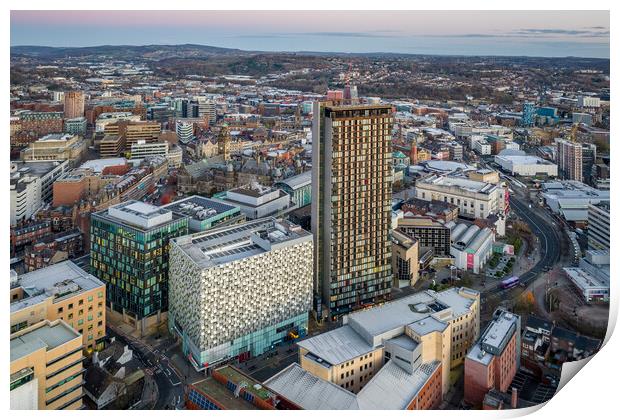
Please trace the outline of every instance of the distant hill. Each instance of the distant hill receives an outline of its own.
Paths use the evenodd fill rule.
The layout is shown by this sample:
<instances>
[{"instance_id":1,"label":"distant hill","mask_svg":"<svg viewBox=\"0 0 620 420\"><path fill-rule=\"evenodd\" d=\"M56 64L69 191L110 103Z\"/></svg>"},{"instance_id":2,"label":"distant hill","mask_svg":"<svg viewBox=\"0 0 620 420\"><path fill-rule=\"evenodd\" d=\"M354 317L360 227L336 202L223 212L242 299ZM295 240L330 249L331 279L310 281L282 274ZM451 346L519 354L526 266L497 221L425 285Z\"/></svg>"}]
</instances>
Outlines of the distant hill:
<instances>
[{"instance_id":1,"label":"distant hill","mask_svg":"<svg viewBox=\"0 0 620 420\"><path fill-rule=\"evenodd\" d=\"M26 57L46 59L99 57L106 56L113 59L123 59L138 58L158 60L171 57L198 58L216 55L244 55L250 53L237 49L233 49L193 44L184 44L180 45L145 45L141 46L129 45L107 45L87 47L60 47L38 46L11 46L11 57Z\"/></svg>"}]
</instances>

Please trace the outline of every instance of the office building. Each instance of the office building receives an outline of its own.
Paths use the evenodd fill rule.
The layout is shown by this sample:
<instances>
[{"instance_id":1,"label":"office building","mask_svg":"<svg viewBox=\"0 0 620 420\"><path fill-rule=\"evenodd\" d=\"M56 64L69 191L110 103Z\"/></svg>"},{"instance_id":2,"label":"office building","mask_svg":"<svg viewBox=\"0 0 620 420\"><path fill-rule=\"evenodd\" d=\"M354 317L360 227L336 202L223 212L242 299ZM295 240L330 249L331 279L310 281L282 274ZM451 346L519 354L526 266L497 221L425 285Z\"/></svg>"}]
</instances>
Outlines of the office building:
<instances>
[{"instance_id":1,"label":"office building","mask_svg":"<svg viewBox=\"0 0 620 420\"><path fill-rule=\"evenodd\" d=\"M120 135L116 134L114 135L110 134L106 134L102 139L94 142L99 145L99 153L101 158L106 158L117 157L122 155L125 149L125 144L124 137Z\"/></svg>"},{"instance_id":2,"label":"office building","mask_svg":"<svg viewBox=\"0 0 620 420\"><path fill-rule=\"evenodd\" d=\"M64 132L67 133L82 136L86 136L87 125L87 121L85 117L79 117L71 119L66 119L64 122Z\"/></svg>"},{"instance_id":3,"label":"office building","mask_svg":"<svg viewBox=\"0 0 620 420\"><path fill-rule=\"evenodd\" d=\"M568 140L556 138L557 154L557 159L559 175L561 179L578 181L582 183L583 177L583 168L582 164L583 154L583 148L582 144Z\"/></svg>"},{"instance_id":4,"label":"office building","mask_svg":"<svg viewBox=\"0 0 620 420\"><path fill-rule=\"evenodd\" d=\"M495 313L493 319L482 334L479 340L468 353L465 362L465 370L464 397L465 401L477 408L481 406L485 396L492 389L502 392L507 392L520 364L520 326L521 322L519 316L499 308Z\"/></svg>"},{"instance_id":5,"label":"office building","mask_svg":"<svg viewBox=\"0 0 620 420\"><path fill-rule=\"evenodd\" d=\"M580 108L596 108L600 107L600 98L596 97L590 97L582 95L579 95L577 99L577 106Z\"/></svg>"},{"instance_id":6,"label":"office building","mask_svg":"<svg viewBox=\"0 0 620 420\"><path fill-rule=\"evenodd\" d=\"M373 380L378 380L389 361L404 371L401 375L414 374L420 363L432 363L438 361L441 366L441 396L448 392L450 370L462 364L466 353L478 338L479 329L480 293L474 290L463 288L451 288L438 293L430 290L407 296L370 309L354 312L343 317L341 327L319 334L298 342L300 367L317 377L343 388L359 396ZM389 398L390 392L384 391L385 398Z\"/></svg>"},{"instance_id":7,"label":"office building","mask_svg":"<svg viewBox=\"0 0 620 420\"><path fill-rule=\"evenodd\" d=\"M145 140L139 140L135 143L131 144L130 148L129 153L131 159L142 159L149 156L160 156L167 157L169 146L168 142L148 142Z\"/></svg>"},{"instance_id":8,"label":"office building","mask_svg":"<svg viewBox=\"0 0 620 420\"><path fill-rule=\"evenodd\" d=\"M83 369L82 337L64 321L60 320L53 321L45 320L12 334L10 338L10 400L11 409L67 410L83 408Z\"/></svg>"},{"instance_id":9,"label":"office building","mask_svg":"<svg viewBox=\"0 0 620 420\"><path fill-rule=\"evenodd\" d=\"M138 122L142 120L140 115L135 115L131 112L121 111L123 112L107 112L99 114L95 122L95 133L101 133L105 132L105 127L109 124L113 124L122 121Z\"/></svg>"},{"instance_id":10,"label":"office building","mask_svg":"<svg viewBox=\"0 0 620 420\"><path fill-rule=\"evenodd\" d=\"M125 149L130 149L132 144L136 143L140 140L144 140L147 142L157 142L159 136L161 132L161 123L149 121L136 121L119 120L115 122L105 125L104 131L105 135L117 136L121 136L124 143Z\"/></svg>"},{"instance_id":11,"label":"office building","mask_svg":"<svg viewBox=\"0 0 620 420\"><path fill-rule=\"evenodd\" d=\"M246 218L252 220L272 216L278 216L288 209L290 205L291 197L282 190L276 188L266 187L255 182L250 185L228 190L222 198L214 198L213 200L232 206L239 207Z\"/></svg>"},{"instance_id":12,"label":"office building","mask_svg":"<svg viewBox=\"0 0 620 420\"><path fill-rule=\"evenodd\" d=\"M191 142L195 138L194 133L195 129L194 128L194 123L191 121L177 120L175 123L175 129L177 137L179 142L185 144Z\"/></svg>"},{"instance_id":13,"label":"office building","mask_svg":"<svg viewBox=\"0 0 620 420\"><path fill-rule=\"evenodd\" d=\"M522 125L526 127L531 127L533 124L534 126L536 109L535 103L527 102L523 104L522 113L522 117L521 121Z\"/></svg>"},{"instance_id":14,"label":"office building","mask_svg":"<svg viewBox=\"0 0 620 420\"><path fill-rule=\"evenodd\" d=\"M80 136L73 134L49 134L44 136L32 143L25 149L21 153L21 159L26 162L39 161L62 161L66 160L75 161L79 160L87 148L87 144Z\"/></svg>"},{"instance_id":15,"label":"office building","mask_svg":"<svg viewBox=\"0 0 620 420\"><path fill-rule=\"evenodd\" d=\"M582 143L582 182L583 182L589 185L594 185L595 171L594 165L596 164L597 156L597 147L595 144L587 143Z\"/></svg>"},{"instance_id":16,"label":"office building","mask_svg":"<svg viewBox=\"0 0 620 420\"><path fill-rule=\"evenodd\" d=\"M88 353L102 349L104 344L106 319L105 306L105 286L103 282L83 270L70 261L64 261L15 277L11 282L11 303L10 308L11 334L21 330L45 320L53 321L62 320L81 335L83 340L84 351Z\"/></svg>"},{"instance_id":17,"label":"office building","mask_svg":"<svg viewBox=\"0 0 620 420\"><path fill-rule=\"evenodd\" d=\"M416 197L420 199L428 201L435 200L444 201L456 205L459 209L459 215L472 218L487 218L491 213L504 218L505 190L499 186L500 185L477 181L463 177L451 175L442 175L433 174L417 179L415 183L416 189Z\"/></svg>"},{"instance_id":18,"label":"office building","mask_svg":"<svg viewBox=\"0 0 620 420\"><path fill-rule=\"evenodd\" d=\"M64 97L64 118L67 119L79 118L84 116L85 97L83 92L74 91L72 92L65 92Z\"/></svg>"},{"instance_id":19,"label":"office building","mask_svg":"<svg viewBox=\"0 0 620 420\"><path fill-rule=\"evenodd\" d=\"M407 235L398 230L394 230L391 235L392 243L392 269L396 283L396 287L414 286L418 280L419 276L419 241L413 237Z\"/></svg>"},{"instance_id":20,"label":"office building","mask_svg":"<svg viewBox=\"0 0 620 420\"><path fill-rule=\"evenodd\" d=\"M188 217L138 201L130 200L91 215L90 231L91 248L90 253L90 272L106 284L106 304L110 311L109 316L111 321L120 321L130 325L140 334L147 334L150 328L165 320L165 315L168 309L168 299L169 239L188 233Z\"/></svg>"},{"instance_id":21,"label":"office building","mask_svg":"<svg viewBox=\"0 0 620 420\"><path fill-rule=\"evenodd\" d=\"M234 357L241 361L262 354L287 339L303 336L307 333L309 312L312 305L312 235L297 226L268 217L238 225L221 227L171 240L170 261L169 314L168 319L170 332L181 339L183 352L189 359L196 370L204 370L226 363Z\"/></svg>"},{"instance_id":22,"label":"office building","mask_svg":"<svg viewBox=\"0 0 620 420\"><path fill-rule=\"evenodd\" d=\"M53 182L68 171L68 167L69 161L49 161L27 162L15 161L11 163L10 186L10 223L13 225L31 218L43 205L52 201Z\"/></svg>"},{"instance_id":23,"label":"office building","mask_svg":"<svg viewBox=\"0 0 620 420\"><path fill-rule=\"evenodd\" d=\"M397 230L415 239L419 242L419 248L433 248L433 254L439 256L449 256L451 252L450 248L451 244L451 233L450 228L446 226L442 223L429 217L407 217L398 219Z\"/></svg>"},{"instance_id":24,"label":"office building","mask_svg":"<svg viewBox=\"0 0 620 420\"><path fill-rule=\"evenodd\" d=\"M216 106L215 102L211 100L207 100L206 98L199 97L197 100L197 113L198 113L197 117L206 119L211 127L216 124L217 118Z\"/></svg>"},{"instance_id":25,"label":"office building","mask_svg":"<svg viewBox=\"0 0 620 420\"><path fill-rule=\"evenodd\" d=\"M51 93L51 98L53 102L64 102L64 92L60 91L54 91L52 92Z\"/></svg>"},{"instance_id":26,"label":"office building","mask_svg":"<svg viewBox=\"0 0 620 420\"><path fill-rule=\"evenodd\" d=\"M162 207L176 213L184 215L189 218L189 232L201 232L219 226L226 226L245 222L246 218L241 212L240 208L196 195L194 195L174 202Z\"/></svg>"},{"instance_id":27,"label":"office building","mask_svg":"<svg viewBox=\"0 0 620 420\"><path fill-rule=\"evenodd\" d=\"M183 161L183 149L174 144L172 147L169 147L166 157L168 162L168 168L179 168Z\"/></svg>"},{"instance_id":28,"label":"office building","mask_svg":"<svg viewBox=\"0 0 620 420\"><path fill-rule=\"evenodd\" d=\"M331 317L339 316L367 304L384 300L389 298L392 282L391 247L389 236L391 221L392 178L391 133L393 120L391 106L385 105L359 105L341 106L317 102L313 111L312 190L312 228L315 246L315 291L319 307L321 300L328 306Z\"/></svg>"},{"instance_id":29,"label":"office building","mask_svg":"<svg viewBox=\"0 0 620 420\"><path fill-rule=\"evenodd\" d=\"M606 201L588 205L588 246L590 249L601 250L610 250L610 202Z\"/></svg>"},{"instance_id":30,"label":"office building","mask_svg":"<svg viewBox=\"0 0 620 420\"><path fill-rule=\"evenodd\" d=\"M583 124L591 126L593 123L593 118L592 114L587 113L583 113L573 112L572 115L572 124Z\"/></svg>"},{"instance_id":31,"label":"office building","mask_svg":"<svg viewBox=\"0 0 620 420\"><path fill-rule=\"evenodd\" d=\"M60 133L64 130L63 117L63 112L50 112L26 111L19 114L19 124L22 131L35 133L35 135L40 136L53 133Z\"/></svg>"}]
</instances>

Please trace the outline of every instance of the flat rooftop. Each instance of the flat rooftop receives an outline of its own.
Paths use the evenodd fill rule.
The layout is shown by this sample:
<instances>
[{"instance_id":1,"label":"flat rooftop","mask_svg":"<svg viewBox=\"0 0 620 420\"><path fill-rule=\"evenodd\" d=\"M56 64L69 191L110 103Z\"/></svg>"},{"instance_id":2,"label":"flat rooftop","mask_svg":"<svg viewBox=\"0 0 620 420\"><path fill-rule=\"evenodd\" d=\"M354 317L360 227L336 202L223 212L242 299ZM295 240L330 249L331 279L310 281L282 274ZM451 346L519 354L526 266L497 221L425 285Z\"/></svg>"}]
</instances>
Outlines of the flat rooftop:
<instances>
[{"instance_id":1,"label":"flat rooftop","mask_svg":"<svg viewBox=\"0 0 620 420\"><path fill-rule=\"evenodd\" d=\"M106 158L102 159L90 160L81 165L80 168L85 168L92 169L96 173L100 173L107 167L112 166L116 166L125 165L128 161L124 158Z\"/></svg>"},{"instance_id":2,"label":"flat rooftop","mask_svg":"<svg viewBox=\"0 0 620 420\"><path fill-rule=\"evenodd\" d=\"M214 400L227 409L232 410L255 410L256 408L254 405L245 399L236 397L231 390L227 389L225 385L220 383L212 377L210 377L202 381L192 384L196 389L209 396L210 399Z\"/></svg>"},{"instance_id":3,"label":"flat rooftop","mask_svg":"<svg viewBox=\"0 0 620 420\"><path fill-rule=\"evenodd\" d=\"M480 346L485 350L494 354L496 354L495 350L497 350L497 355L503 351L513 332L515 332L518 318L514 314L504 311L496 318L492 320L480 339Z\"/></svg>"},{"instance_id":4,"label":"flat rooftop","mask_svg":"<svg viewBox=\"0 0 620 420\"><path fill-rule=\"evenodd\" d=\"M416 185L432 185L442 187L456 187L471 192L483 194L489 194L494 191L497 187L496 185L484 182L472 180L467 178L455 176L431 175L426 177L416 180Z\"/></svg>"},{"instance_id":5,"label":"flat rooftop","mask_svg":"<svg viewBox=\"0 0 620 420\"><path fill-rule=\"evenodd\" d=\"M27 162L21 161L13 161L10 163L16 165L18 172L24 175L41 177L47 174L60 165L64 161L31 161Z\"/></svg>"},{"instance_id":6,"label":"flat rooftop","mask_svg":"<svg viewBox=\"0 0 620 420\"><path fill-rule=\"evenodd\" d=\"M482 349L479 342L476 342L471 348L467 354L466 358L479 363L488 366L494 357L493 354L487 352Z\"/></svg>"},{"instance_id":7,"label":"flat rooftop","mask_svg":"<svg viewBox=\"0 0 620 420\"><path fill-rule=\"evenodd\" d=\"M306 349L317 357L334 365L340 364L369 352L382 344L383 339L396 338L404 333L406 327L422 335L432 331L442 331L447 327L447 323L450 319L462 316L468 312L474 300L460 295L457 288L452 288L438 293L430 290L418 293L389 302L380 306L355 312L344 317L342 327L302 340L298 343L299 347ZM469 294L474 295L479 292L468 289L463 289ZM377 341L377 336L382 339Z\"/></svg>"},{"instance_id":8,"label":"flat rooftop","mask_svg":"<svg viewBox=\"0 0 620 420\"><path fill-rule=\"evenodd\" d=\"M609 289L610 285L606 279L599 278L594 276L583 269L579 268L568 267L564 267L563 270L571 280L574 283L582 290L595 289Z\"/></svg>"},{"instance_id":9,"label":"flat rooftop","mask_svg":"<svg viewBox=\"0 0 620 420\"><path fill-rule=\"evenodd\" d=\"M74 134L60 133L56 133L54 134L48 134L38 139L37 142L54 141L66 141L76 137Z\"/></svg>"},{"instance_id":10,"label":"flat rooftop","mask_svg":"<svg viewBox=\"0 0 620 420\"><path fill-rule=\"evenodd\" d=\"M169 210L185 215L198 220L204 220L238 208L234 206L200 196L194 195L161 207Z\"/></svg>"},{"instance_id":11,"label":"flat rooftop","mask_svg":"<svg viewBox=\"0 0 620 420\"><path fill-rule=\"evenodd\" d=\"M509 161L514 164L521 165L534 165L532 164L543 165L556 166L556 164L536 156L531 156L527 155L523 156L517 155L503 155L501 156L496 156L496 159L502 161Z\"/></svg>"},{"instance_id":12,"label":"flat rooftop","mask_svg":"<svg viewBox=\"0 0 620 420\"><path fill-rule=\"evenodd\" d=\"M36 328L10 339L10 354L12 362L28 355L42 348L49 351L74 339L80 337L79 334L62 321L56 321L53 323L49 321L41 321Z\"/></svg>"},{"instance_id":13,"label":"flat rooftop","mask_svg":"<svg viewBox=\"0 0 620 420\"><path fill-rule=\"evenodd\" d=\"M276 249L285 246L312 240L312 234L289 222L278 222L275 218L269 217L235 225L212 229L170 240L177 245L197 264L205 268L227 263L237 260L246 258Z\"/></svg>"},{"instance_id":14,"label":"flat rooftop","mask_svg":"<svg viewBox=\"0 0 620 420\"><path fill-rule=\"evenodd\" d=\"M132 226L144 230L158 227L164 224L169 223L184 216L180 215L175 215L171 210L155 206L136 200L130 200L123 203L109 207L110 208L94 214L98 217L114 222Z\"/></svg>"},{"instance_id":15,"label":"flat rooftop","mask_svg":"<svg viewBox=\"0 0 620 420\"><path fill-rule=\"evenodd\" d=\"M21 287L24 291L24 299L11 303L11 313L21 310L38 303L52 296L55 296L55 301L61 300L81 293L101 287L105 284L94 276L86 272L71 261L65 261L18 276L15 287Z\"/></svg>"}]
</instances>

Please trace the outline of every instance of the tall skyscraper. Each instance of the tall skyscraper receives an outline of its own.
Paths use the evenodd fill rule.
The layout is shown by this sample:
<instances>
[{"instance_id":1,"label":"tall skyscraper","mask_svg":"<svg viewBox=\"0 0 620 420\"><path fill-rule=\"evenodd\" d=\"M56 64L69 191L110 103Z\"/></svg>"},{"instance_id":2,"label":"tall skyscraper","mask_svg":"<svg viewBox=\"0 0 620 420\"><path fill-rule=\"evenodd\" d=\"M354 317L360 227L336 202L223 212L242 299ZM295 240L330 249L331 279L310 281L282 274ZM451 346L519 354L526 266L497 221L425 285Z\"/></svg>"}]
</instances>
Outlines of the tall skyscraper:
<instances>
[{"instance_id":1,"label":"tall skyscraper","mask_svg":"<svg viewBox=\"0 0 620 420\"><path fill-rule=\"evenodd\" d=\"M320 313L320 300L329 307L330 316L340 316L360 307L389 297L392 284L391 243L388 238L391 221L392 177L391 136L393 120L391 107L387 105L339 105L328 102L318 102L314 105L313 138L312 230L314 237L315 249L314 264L316 307Z\"/></svg>"},{"instance_id":2,"label":"tall skyscraper","mask_svg":"<svg viewBox=\"0 0 620 420\"><path fill-rule=\"evenodd\" d=\"M556 139L557 149L557 155L558 171L561 179L574 180L582 182L583 178L582 164L583 154L583 149L582 144L564 139Z\"/></svg>"},{"instance_id":3,"label":"tall skyscraper","mask_svg":"<svg viewBox=\"0 0 620 420\"><path fill-rule=\"evenodd\" d=\"M66 92L64 96L64 118L69 119L83 117L84 115L85 98L83 92L75 91L70 92Z\"/></svg>"},{"instance_id":4,"label":"tall skyscraper","mask_svg":"<svg viewBox=\"0 0 620 420\"><path fill-rule=\"evenodd\" d=\"M597 155L597 147L595 144L587 143L582 143L582 182L586 183L590 185L594 185L593 167L596 163Z\"/></svg>"}]
</instances>

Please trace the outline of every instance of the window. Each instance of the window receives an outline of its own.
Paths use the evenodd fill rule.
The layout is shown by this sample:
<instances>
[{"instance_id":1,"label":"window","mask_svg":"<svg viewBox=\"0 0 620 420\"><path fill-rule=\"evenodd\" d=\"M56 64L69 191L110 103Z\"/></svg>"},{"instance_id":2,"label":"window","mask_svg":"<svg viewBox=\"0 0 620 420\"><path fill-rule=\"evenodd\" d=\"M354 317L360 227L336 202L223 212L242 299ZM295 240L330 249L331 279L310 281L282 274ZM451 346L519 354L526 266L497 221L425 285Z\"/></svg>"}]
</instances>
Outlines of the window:
<instances>
[{"instance_id":1,"label":"window","mask_svg":"<svg viewBox=\"0 0 620 420\"><path fill-rule=\"evenodd\" d=\"M83 305L84 302L83 299L80 299L78 303L78 305Z\"/></svg>"},{"instance_id":2,"label":"window","mask_svg":"<svg viewBox=\"0 0 620 420\"><path fill-rule=\"evenodd\" d=\"M70 303L68 306L68 310L69 310L73 309L73 305L74 307L73 303Z\"/></svg>"},{"instance_id":3,"label":"window","mask_svg":"<svg viewBox=\"0 0 620 420\"><path fill-rule=\"evenodd\" d=\"M62 313L63 313L63 307L59 307L57 311L59 314Z\"/></svg>"},{"instance_id":4,"label":"window","mask_svg":"<svg viewBox=\"0 0 620 420\"><path fill-rule=\"evenodd\" d=\"M88 298L88 302L92 302L93 301L93 297L91 294Z\"/></svg>"}]
</instances>

